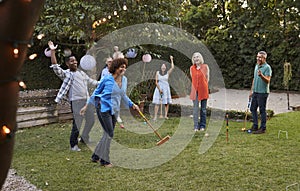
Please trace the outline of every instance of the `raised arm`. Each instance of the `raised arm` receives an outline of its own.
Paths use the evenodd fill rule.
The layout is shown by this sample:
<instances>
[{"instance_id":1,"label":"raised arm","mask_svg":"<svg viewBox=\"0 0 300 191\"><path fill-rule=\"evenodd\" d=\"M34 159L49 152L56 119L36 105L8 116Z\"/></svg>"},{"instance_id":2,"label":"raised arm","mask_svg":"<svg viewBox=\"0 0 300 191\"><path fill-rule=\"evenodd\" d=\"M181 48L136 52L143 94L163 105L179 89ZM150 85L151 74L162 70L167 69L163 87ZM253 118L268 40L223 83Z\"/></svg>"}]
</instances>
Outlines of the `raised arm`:
<instances>
[{"instance_id":1,"label":"raised arm","mask_svg":"<svg viewBox=\"0 0 300 191\"><path fill-rule=\"evenodd\" d=\"M54 44L51 40L50 42L49 40L48 45L51 51L51 63L53 64L57 64L57 59L56 58L55 51L57 47L57 44L55 47Z\"/></svg>"},{"instance_id":2,"label":"raised arm","mask_svg":"<svg viewBox=\"0 0 300 191\"><path fill-rule=\"evenodd\" d=\"M52 66L49 67L52 68L56 75L62 80L65 78L65 72L58 64L57 66L57 61L55 53L57 52L55 51L57 47L57 44L55 47L54 44L51 40L50 42L49 40L48 45L51 50L51 60Z\"/></svg>"},{"instance_id":3,"label":"raised arm","mask_svg":"<svg viewBox=\"0 0 300 191\"><path fill-rule=\"evenodd\" d=\"M173 56L170 56L171 66L171 67L168 71L169 76L172 71L173 71L174 67Z\"/></svg>"}]
</instances>

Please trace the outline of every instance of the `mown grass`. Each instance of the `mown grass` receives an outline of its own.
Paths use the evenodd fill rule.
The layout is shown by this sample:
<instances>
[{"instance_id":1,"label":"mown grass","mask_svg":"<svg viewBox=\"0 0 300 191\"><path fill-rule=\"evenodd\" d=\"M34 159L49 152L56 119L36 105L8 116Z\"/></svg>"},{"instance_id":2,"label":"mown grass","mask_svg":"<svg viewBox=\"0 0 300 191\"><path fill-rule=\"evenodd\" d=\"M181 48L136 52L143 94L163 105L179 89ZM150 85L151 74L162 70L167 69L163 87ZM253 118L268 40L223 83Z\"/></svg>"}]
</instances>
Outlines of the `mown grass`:
<instances>
[{"instance_id":1,"label":"mown grass","mask_svg":"<svg viewBox=\"0 0 300 191\"><path fill-rule=\"evenodd\" d=\"M249 134L240 131L244 123L229 121L229 142L226 144L226 127L222 127L221 131L213 145L205 154L199 154L199 148L201 141L205 138L203 132L197 132L184 150L172 159L161 165L153 168L137 169L131 169L119 167L109 168L100 167L99 164L91 163L90 157L93 151L81 143L82 152L70 152L69 147L69 136L71 127L71 123L57 124L35 128L21 130L17 131L14 156L12 166L17 170L18 174L23 176L42 190L57 191L70 190L74 191L111 190L209 190L284 190L293 183L300 183L300 111L277 115L267 122L268 130L266 134L260 135ZM150 128L141 121L134 124L128 120L126 125L130 127L130 131L117 128L115 132L115 138L119 143L128 147L139 148L152 148L155 144L158 138L152 133L147 132ZM172 118L163 123L159 131L162 136L175 132L179 118ZM192 132L192 118L181 118L182 122L189 126ZM278 138L278 130L288 131L288 140L283 134ZM92 133L97 136L92 138L100 139L100 135ZM134 133L137 130L145 133ZM295 186L289 189L296 190Z\"/></svg>"}]
</instances>

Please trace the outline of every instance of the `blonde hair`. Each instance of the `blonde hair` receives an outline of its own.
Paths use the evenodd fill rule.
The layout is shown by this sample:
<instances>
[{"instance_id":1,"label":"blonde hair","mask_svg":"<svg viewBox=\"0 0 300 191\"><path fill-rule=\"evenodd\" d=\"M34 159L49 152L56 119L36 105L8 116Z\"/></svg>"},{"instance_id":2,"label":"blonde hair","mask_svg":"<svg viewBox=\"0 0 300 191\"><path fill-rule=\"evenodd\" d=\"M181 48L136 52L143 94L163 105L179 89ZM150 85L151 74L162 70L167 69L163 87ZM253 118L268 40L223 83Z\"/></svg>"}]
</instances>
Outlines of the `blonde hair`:
<instances>
[{"instance_id":1,"label":"blonde hair","mask_svg":"<svg viewBox=\"0 0 300 191\"><path fill-rule=\"evenodd\" d=\"M200 64L203 64L204 62L203 56L200 54L202 53L196 52L194 54L193 52L192 58L192 60L191 58L193 65L194 63L194 58L195 56L199 56L200 60Z\"/></svg>"}]
</instances>

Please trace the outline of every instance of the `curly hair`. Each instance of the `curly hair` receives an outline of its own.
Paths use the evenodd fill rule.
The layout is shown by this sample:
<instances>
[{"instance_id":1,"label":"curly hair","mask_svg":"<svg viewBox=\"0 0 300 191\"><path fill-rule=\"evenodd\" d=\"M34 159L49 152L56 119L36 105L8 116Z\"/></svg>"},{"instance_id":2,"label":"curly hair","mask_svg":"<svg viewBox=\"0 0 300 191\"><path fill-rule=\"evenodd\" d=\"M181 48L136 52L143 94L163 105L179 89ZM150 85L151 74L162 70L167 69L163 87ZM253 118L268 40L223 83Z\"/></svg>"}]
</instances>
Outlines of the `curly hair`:
<instances>
[{"instance_id":1,"label":"curly hair","mask_svg":"<svg viewBox=\"0 0 300 191\"><path fill-rule=\"evenodd\" d=\"M109 72L112 74L114 74L118 68L119 68L123 65L126 65L127 68L128 64L128 60L124 58L118 58L113 60L111 65L109 69Z\"/></svg>"}]
</instances>

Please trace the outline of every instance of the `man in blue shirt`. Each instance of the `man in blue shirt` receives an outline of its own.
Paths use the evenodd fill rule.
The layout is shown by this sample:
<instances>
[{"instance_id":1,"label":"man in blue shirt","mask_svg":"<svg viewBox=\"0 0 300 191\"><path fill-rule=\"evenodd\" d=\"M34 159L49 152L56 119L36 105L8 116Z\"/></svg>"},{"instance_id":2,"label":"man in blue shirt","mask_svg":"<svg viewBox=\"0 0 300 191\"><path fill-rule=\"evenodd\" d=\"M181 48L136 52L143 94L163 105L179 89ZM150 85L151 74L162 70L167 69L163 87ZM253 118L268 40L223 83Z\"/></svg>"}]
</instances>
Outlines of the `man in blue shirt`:
<instances>
[{"instance_id":1,"label":"man in blue shirt","mask_svg":"<svg viewBox=\"0 0 300 191\"><path fill-rule=\"evenodd\" d=\"M264 51L259 51L256 58L257 59L257 63L254 70L254 77L252 83L251 91L249 97L252 97L251 107L250 109L252 114L253 120L253 125L251 129L252 130L254 134L261 134L265 133L266 129L266 118L267 120L266 107L267 99L270 92L269 85L270 87L270 82L272 74L272 70L269 64L266 63L267 53ZM257 111L258 107L260 112L261 118L261 124L259 130L258 127L258 116Z\"/></svg>"}]
</instances>

